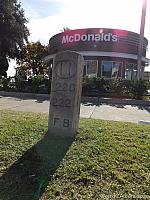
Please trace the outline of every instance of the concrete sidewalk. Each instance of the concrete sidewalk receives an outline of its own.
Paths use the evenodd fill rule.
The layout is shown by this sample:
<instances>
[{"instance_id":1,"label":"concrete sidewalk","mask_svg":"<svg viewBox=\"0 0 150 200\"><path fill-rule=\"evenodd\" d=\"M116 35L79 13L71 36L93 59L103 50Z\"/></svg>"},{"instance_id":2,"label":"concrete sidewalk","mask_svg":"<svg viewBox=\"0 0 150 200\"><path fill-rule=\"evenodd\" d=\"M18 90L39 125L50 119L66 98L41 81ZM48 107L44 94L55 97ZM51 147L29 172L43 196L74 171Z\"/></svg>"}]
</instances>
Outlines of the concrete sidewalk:
<instances>
[{"instance_id":1,"label":"concrete sidewalk","mask_svg":"<svg viewBox=\"0 0 150 200\"><path fill-rule=\"evenodd\" d=\"M82 103L81 106L80 118L86 118L101 119L108 120L121 121L138 123L139 119L140 120L150 121L150 107L148 106L143 106L141 105L137 106L131 105L113 104L109 104L103 103L96 105L98 104L88 103ZM16 111L33 112L44 113L48 113L49 109L49 102L48 100L32 99L27 99L8 97L4 97L0 96L0 110L11 110Z\"/></svg>"}]
</instances>

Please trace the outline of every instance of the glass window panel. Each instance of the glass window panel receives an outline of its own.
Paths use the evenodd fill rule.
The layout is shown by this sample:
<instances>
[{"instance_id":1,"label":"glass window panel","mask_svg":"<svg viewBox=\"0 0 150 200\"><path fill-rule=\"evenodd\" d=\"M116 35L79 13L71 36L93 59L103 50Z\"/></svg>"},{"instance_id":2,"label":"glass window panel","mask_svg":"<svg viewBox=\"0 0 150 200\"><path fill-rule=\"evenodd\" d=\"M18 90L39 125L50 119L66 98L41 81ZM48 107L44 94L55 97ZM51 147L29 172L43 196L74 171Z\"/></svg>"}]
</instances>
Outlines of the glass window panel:
<instances>
[{"instance_id":1,"label":"glass window panel","mask_svg":"<svg viewBox=\"0 0 150 200\"><path fill-rule=\"evenodd\" d=\"M114 63L113 61L112 70L112 78L118 78L119 76L119 68L121 71L122 67L122 63L120 62L115 61Z\"/></svg>"},{"instance_id":2,"label":"glass window panel","mask_svg":"<svg viewBox=\"0 0 150 200\"><path fill-rule=\"evenodd\" d=\"M137 64L133 63L128 63L126 64L125 77L126 79L131 80L135 79L137 76Z\"/></svg>"},{"instance_id":3,"label":"glass window panel","mask_svg":"<svg viewBox=\"0 0 150 200\"><path fill-rule=\"evenodd\" d=\"M127 80L131 80L132 76L132 71L128 70L126 70L125 73L125 77Z\"/></svg>"},{"instance_id":4,"label":"glass window panel","mask_svg":"<svg viewBox=\"0 0 150 200\"><path fill-rule=\"evenodd\" d=\"M98 65L98 61L96 60L87 60L85 61L86 71L86 75L90 77L96 77L97 75Z\"/></svg>"},{"instance_id":5,"label":"glass window panel","mask_svg":"<svg viewBox=\"0 0 150 200\"><path fill-rule=\"evenodd\" d=\"M134 64L133 69L136 70L137 70L137 64Z\"/></svg>"},{"instance_id":6,"label":"glass window panel","mask_svg":"<svg viewBox=\"0 0 150 200\"><path fill-rule=\"evenodd\" d=\"M112 78L117 78L118 77L119 69L119 62L113 62L112 71Z\"/></svg>"},{"instance_id":7,"label":"glass window panel","mask_svg":"<svg viewBox=\"0 0 150 200\"><path fill-rule=\"evenodd\" d=\"M122 67L123 63L122 62L114 61L102 61L102 76L106 78L119 78L117 77L121 76Z\"/></svg>"},{"instance_id":8,"label":"glass window panel","mask_svg":"<svg viewBox=\"0 0 150 200\"><path fill-rule=\"evenodd\" d=\"M102 76L106 78L111 78L112 70L112 62L110 61L103 61L102 64Z\"/></svg>"},{"instance_id":9,"label":"glass window panel","mask_svg":"<svg viewBox=\"0 0 150 200\"><path fill-rule=\"evenodd\" d=\"M133 70L134 64L132 63L127 63L126 65L126 69L131 70Z\"/></svg>"}]
</instances>

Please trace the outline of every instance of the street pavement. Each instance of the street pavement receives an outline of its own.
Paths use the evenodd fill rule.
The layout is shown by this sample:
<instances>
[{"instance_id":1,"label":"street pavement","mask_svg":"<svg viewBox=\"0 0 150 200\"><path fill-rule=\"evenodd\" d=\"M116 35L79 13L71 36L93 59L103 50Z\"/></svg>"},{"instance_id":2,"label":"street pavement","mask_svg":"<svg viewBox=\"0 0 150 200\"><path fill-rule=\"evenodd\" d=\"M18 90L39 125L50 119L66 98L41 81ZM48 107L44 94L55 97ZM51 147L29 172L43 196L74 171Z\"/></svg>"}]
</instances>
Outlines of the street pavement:
<instances>
[{"instance_id":1,"label":"street pavement","mask_svg":"<svg viewBox=\"0 0 150 200\"><path fill-rule=\"evenodd\" d=\"M143 105L137 106L130 105L114 104L108 104L104 103L96 105L97 104L89 103L83 103L81 104L80 113L80 117L82 118L86 118L101 119L108 120L121 121L138 123L140 120L149 121L150 121L150 107L148 106L141 106ZM3 110L21 111L28 112L48 113L49 111L49 102L48 100L36 99L24 99L20 98L6 97L0 96L0 111Z\"/></svg>"}]
</instances>

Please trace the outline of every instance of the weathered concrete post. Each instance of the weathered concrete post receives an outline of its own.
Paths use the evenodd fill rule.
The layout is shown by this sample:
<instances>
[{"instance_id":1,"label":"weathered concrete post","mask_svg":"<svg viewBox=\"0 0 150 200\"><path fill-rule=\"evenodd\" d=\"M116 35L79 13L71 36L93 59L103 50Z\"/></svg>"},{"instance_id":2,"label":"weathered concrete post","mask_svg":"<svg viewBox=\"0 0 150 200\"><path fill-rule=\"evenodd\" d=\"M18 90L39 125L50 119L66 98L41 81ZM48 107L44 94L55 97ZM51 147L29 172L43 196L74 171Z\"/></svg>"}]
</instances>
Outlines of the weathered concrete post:
<instances>
[{"instance_id":1,"label":"weathered concrete post","mask_svg":"<svg viewBox=\"0 0 150 200\"><path fill-rule=\"evenodd\" d=\"M57 136L65 136L74 137L75 134L78 128L80 108L80 107L82 84L83 71L84 61L83 57L79 54L75 52L67 51L65 51L57 54L54 61L54 66L52 72L52 80L50 100L49 118L48 133Z\"/></svg>"}]
</instances>

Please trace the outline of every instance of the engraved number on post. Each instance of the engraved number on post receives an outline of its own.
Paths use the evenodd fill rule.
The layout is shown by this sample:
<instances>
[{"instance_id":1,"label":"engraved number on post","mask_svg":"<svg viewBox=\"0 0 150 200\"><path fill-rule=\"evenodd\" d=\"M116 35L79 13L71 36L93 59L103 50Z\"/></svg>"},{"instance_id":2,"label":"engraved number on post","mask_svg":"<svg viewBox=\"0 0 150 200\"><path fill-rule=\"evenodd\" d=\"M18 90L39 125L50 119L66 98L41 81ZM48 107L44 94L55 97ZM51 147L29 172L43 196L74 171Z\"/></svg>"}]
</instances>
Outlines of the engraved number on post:
<instances>
[{"instance_id":1,"label":"engraved number on post","mask_svg":"<svg viewBox=\"0 0 150 200\"><path fill-rule=\"evenodd\" d=\"M74 90L75 92L75 83L74 85L73 83L69 85L69 91L73 92Z\"/></svg>"},{"instance_id":2,"label":"engraved number on post","mask_svg":"<svg viewBox=\"0 0 150 200\"><path fill-rule=\"evenodd\" d=\"M71 100L69 99L65 99L65 104L64 102L65 107L70 107L71 105Z\"/></svg>"},{"instance_id":3,"label":"engraved number on post","mask_svg":"<svg viewBox=\"0 0 150 200\"><path fill-rule=\"evenodd\" d=\"M69 127L69 120L68 119L64 119L63 122L63 127Z\"/></svg>"},{"instance_id":4,"label":"engraved number on post","mask_svg":"<svg viewBox=\"0 0 150 200\"><path fill-rule=\"evenodd\" d=\"M55 86L55 90L58 91L59 91L61 87L61 83L57 82Z\"/></svg>"},{"instance_id":5,"label":"engraved number on post","mask_svg":"<svg viewBox=\"0 0 150 200\"><path fill-rule=\"evenodd\" d=\"M68 89L68 84L67 83L63 83L62 87L62 91L67 91Z\"/></svg>"},{"instance_id":6,"label":"engraved number on post","mask_svg":"<svg viewBox=\"0 0 150 200\"><path fill-rule=\"evenodd\" d=\"M52 106L65 107L71 107L71 100L67 98L52 98L51 103Z\"/></svg>"},{"instance_id":7,"label":"engraved number on post","mask_svg":"<svg viewBox=\"0 0 150 200\"><path fill-rule=\"evenodd\" d=\"M65 91L74 92L75 90L75 84L73 83L69 84L65 82L66 83L62 83L58 82L55 84L54 91Z\"/></svg>"},{"instance_id":8,"label":"engraved number on post","mask_svg":"<svg viewBox=\"0 0 150 200\"><path fill-rule=\"evenodd\" d=\"M58 78L64 79L68 79L74 77L76 74L76 69L75 67L76 65L73 61L63 60L61 61L56 64L55 71L56 75L60 77Z\"/></svg>"},{"instance_id":9,"label":"engraved number on post","mask_svg":"<svg viewBox=\"0 0 150 200\"><path fill-rule=\"evenodd\" d=\"M69 119L63 119L63 121L61 121L61 119L57 117L56 119L56 116L53 120L53 124L54 126L58 126L69 127L70 124Z\"/></svg>"}]
</instances>

